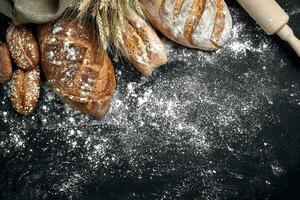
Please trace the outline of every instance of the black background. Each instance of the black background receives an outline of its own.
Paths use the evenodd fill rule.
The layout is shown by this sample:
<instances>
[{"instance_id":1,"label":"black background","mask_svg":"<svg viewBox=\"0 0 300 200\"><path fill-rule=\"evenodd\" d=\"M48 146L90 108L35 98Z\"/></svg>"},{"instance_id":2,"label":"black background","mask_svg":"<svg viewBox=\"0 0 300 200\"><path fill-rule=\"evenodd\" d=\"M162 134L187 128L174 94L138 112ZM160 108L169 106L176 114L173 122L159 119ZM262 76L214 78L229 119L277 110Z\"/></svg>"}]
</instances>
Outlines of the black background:
<instances>
[{"instance_id":1,"label":"black background","mask_svg":"<svg viewBox=\"0 0 300 200\"><path fill-rule=\"evenodd\" d=\"M57 100L52 104L46 101L43 96L47 91L43 89L38 109L33 118L20 116L11 109L7 96L8 85L0 87L0 112L5 111L0 116L0 141L5 141L0 146L0 199L153 199L300 199L300 165L300 70L299 66L300 60L287 45L276 37L267 37L234 1L226 1L232 12L235 25L241 22L245 25L244 36L249 38L257 47L263 41L269 41L268 51L254 53L250 50L238 57L234 57L228 52L206 53L215 57L220 57L216 62L202 65L204 76L199 76L199 68L189 66L202 64L197 59L197 51L185 49L179 46L174 46L171 52L173 61L162 67L145 81L136 71L117 62L116 70L123 73L118 75L118 97L127 97L127 84L133 82L141 86L136 93L140 95L148 88L163 80L157 88L164 89L164 92L154 91L172 99L174 93L181 95L183 89L171 81L186 77L190 77L196 81L202 80L207 82L215 79L224 85L211 87L229 94L237 92L239 97L247 98L255 93L259 88L243 93L242 86L256 87L255 78L249 79L254 82L239 82L239 75L248 70L253 72L263 80L267 94L271 94L273 103L269 104L262 96L258 96L258 109L251 114L238 117L242 121L237 124L233 123L226 127L217 126L214 122L215 113L211 112L211 121L199 114L204 110L210 110L199 102L192 106L185 113L190 123L208 127L207 137L213 147L207 152L201 153L188 142L193 131L189 131L181 138L170 138L166 133L177 132L169 119L159 114L155 119L145 116L145 112L136 109L133 96L124 100L130 112L125 114L126 119L133 122L128 125L137 126L131 129L112 119L125 113L114 109L108 115L108 120L104 121L92 118L85 118L83 124L73 125L67 122L61 127L58 122L67 121L71 115L79 122L85 115L66 112L61 102ZM99 158L100 164L94 169L85 157L92 152L84 143L88 137L92 137L94 143L100 142L101 138L108 138L109 148L103 157ZM290 23L296 34L300 36L300 12L294 12L300 9L300 2L296 0L278 1L291 16ZM83 136L77 140L79 148L69 150L68 142L73 138L66 137L67 132L74 129L81 130ZM0 16L1 41L4 41L4 33L8 23L6 17ZM178 54L191 52L190 65L186 63L187 59L175 59ZM14 144L16 134L25 144L18 149ZM181 99L197 101L197 95L186 96L183 92ZM248 128L247 134L235 135L238 129ZM128 155L127 142L133 145L134 153ZM257 129L250 129L257 122L262 126ZM139 127L140 119L145 120L145 125ZM60 190L62 185L71 184L64 190ZM121 137L125 132L133 135L125 137ZM284 67L279 67L282 60L286 63ZM43 111L43 105L47 105L47 112ZM166 86L171 82L175 88ZM267 67L268 71L264 72L262 67ZM221 69L229 69L229 74ZM281 166L274 170L271 166ZM43 123L44 118L48 119L47 123ZM180 85L185 85L183 81Z\"/></svg>"}]
</instances>

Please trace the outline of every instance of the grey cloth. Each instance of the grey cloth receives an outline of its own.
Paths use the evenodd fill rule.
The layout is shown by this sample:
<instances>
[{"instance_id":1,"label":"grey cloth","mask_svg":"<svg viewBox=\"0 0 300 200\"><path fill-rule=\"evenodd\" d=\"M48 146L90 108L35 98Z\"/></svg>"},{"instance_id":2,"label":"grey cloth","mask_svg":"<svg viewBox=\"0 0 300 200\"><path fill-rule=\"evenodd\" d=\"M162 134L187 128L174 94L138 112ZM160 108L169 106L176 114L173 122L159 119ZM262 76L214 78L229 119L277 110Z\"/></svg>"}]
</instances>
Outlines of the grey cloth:
<instances>
[{"instance_id":1,"label":"grey cloth","mask_svg":"<svg viewBox=\"0 0 300 200\"><path fill-rule=\"evenodd\" d=\"M21 22L36 23L42 23L53 20L59 17L72 2L72 0L0 0L0 12L9 17L13 19Z\"/></svg>"}]
</instances>

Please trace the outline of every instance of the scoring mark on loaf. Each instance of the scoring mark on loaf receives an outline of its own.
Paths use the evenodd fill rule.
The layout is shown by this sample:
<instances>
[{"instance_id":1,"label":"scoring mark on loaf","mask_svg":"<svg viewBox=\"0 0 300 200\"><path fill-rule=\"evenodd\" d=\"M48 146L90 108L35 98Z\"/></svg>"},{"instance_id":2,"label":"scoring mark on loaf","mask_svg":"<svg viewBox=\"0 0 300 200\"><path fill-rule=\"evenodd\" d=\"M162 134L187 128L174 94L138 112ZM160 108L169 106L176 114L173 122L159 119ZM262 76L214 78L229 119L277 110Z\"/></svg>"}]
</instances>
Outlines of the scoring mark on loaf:
<instances>
[{"instance_id":1,"label":"scoring mark on loaf","mask_svg":"<svg viewBox=\"0 0 300 200\"><path fill-rule=\"evenodd\" d=\"M159 39L158 37L152 29L144 20L137 16L136 15L137 19L135 20L128 20L128 22L132 28L132 30L136 32L138 36L142 39L143 43L142 47L143 46L146 49L147 57L151 57L152 55L150 54L160 54L165 52L165 48L162 42L158 41ZM150 29L153 34L149 33ZM128 35L129 34L131 32L127 32Z\"/></svg>"},{"instance_id":2,"label":"scoring mark on loaf","mask_svg":"<svg viewBox=\"0 0 300 200\"><path fill-rule=\"evenodd\" d=\"M175 10L175 5L173 0L164 0L159 10L159 17L160 18L162 22L166 27L167 28L172 30L172 33L176 38L177 34L175 33L179 32L175 29L177 28L174 26L174 21L175 21L177 16L180 14L181 7L181 5L179 9L178 6ZM155 8L151 7L153 9L157 9L159 8ZM155 18L158 17L158 16L155 16ZM155 19L155 20L159 20L160 19Z\"/></svg>"},{"instance_id":3,"label":"scoring mark on loaf","mask_svg":"<svg viewBox=\"0 0 300 200\"><path fill-rule=\"evenodd\" d=\"M173 33L177 36L176 37L184 38L185 33L184 33L186 25L186 22L189 17L190 14L192 10L193 0L185 0L177 17L174 18L174 22L173 27L175 32Z\"/></svg>"},{"instance_id":4,"label":"scoring mark on loaf","mask_svg":"<svg viewBox=\"0 0 300 200\"><path fill-rule=\"evenodd\" d=\"M39 53L37 41L30 29L21 25L16 27L13 23L8 27L7 31L6 38L11 55L18 67L24 70L29 70L37 66L39 62Z\"/></svg>"},{"instance_id":5,"label":"scoring mark on loaf","mask_svg":"<svg viewBox=\"0 0 300 200\"><path fill-rule=\"evenodd\" d=\"M206 0L204 11L199 22L194 31L192 34L192 40L194 45L200 48L206 49L210 49L212 48L211 37L212 36L215 23L216 15L217 11L216 9L216 5L214 1Z\"/></svg>"},{"instance_id":6,"label":"scoring mark on loaf","mask_svg":"<svg viewBox=\"0 0 300 200\"><path fill-rule=\"evenodd\" d=\"M147 65L149 62L147 50L146 51L147 44L144 43L144 39L141 34L140 36L137 31L131 23L127 21L125 21L124 36L124 43L126 47L124 49L129 57L133 59L140 64L145 65Z\"/></svg>"},{"instance_id":7,"label":"scoring mark on loaf","mask_svg":"<svg viewBox=\"0 0 300 200\"><path fill-rule=\"evenodd\" d=\"M60 23L54 23L52 30L52 35L48 38L50 38L47 43L48 45L46 48L46 58L50 63L54 64L51 69L53 74L55 74L56 65L58 66L63 64L65 67L61 69L61 71L55 75L56 79L58 80L60 85L59 87L63 87L68 88L72 90L78 86L81 90L89 87L89 93L92 93L92 86L85 83L83 84L81 79L79 75L81 73L85 73L78 67L84 63L87 64L86 58L84 59L87 49L84 45L77 44L75 40L68 37L61 37L60 35L70 36L73 30L74 29L70 27L65 30ZM80 91L80 102L87 102L87 95L92 95L84 91ZM96 82L95 80L91 82ZM85 86L84 88L81 84Z\"/></svg>"},{"instance_id":8,"label":"scoring mark on loaf","mask_svg":"<svg viewBox=\"0 0 300 200\"><path fill-rule=\"evenodd\" d=\"M33 69L34 70L23 72L25 71L20 70L16 70L13 74L10 87L10 93L9 93L12 105L17 112L24 115L27 115L32 113L36 107L38 101L40 90L40 71L38 67L37 67Z\"/></svg>"},{"instance_id":9,"label":"scoring mark on loaf","mask_svg":"<svg viewBox=\"0 0 300 200\"><path fill-rule=\"evenodd\" d=\"M205 5L205 1L194 1L192 7L190 14L190 15L187 19L186 24L185 22L184 32L184 36L185 38L189 43L193 44L192 37L193 32L200 20L200 18L202 15L204 11Z\"/></svg>"},{"instance_id":10,"label":"scoring mark on loaf","mask_svg":"<svg viewBox=\"0 0 300 200\"><path fill-rule=\"evenodd\" d=\"M150 75L153 70L159 66L166 63L167 57L167 53L163 44L160 40L155 31L149 26L145 20L132 11L127 16L123 26L122 27L123 40L124 42L121 50L124 54L135 67L144 75Z\"/></svg>"},{"instance_id":11,"label":"scoring mark on loaf","mask_svg":"<svg viewBox=\"0 0 300 200\"><path fill-rule=\"evenodd\" d=\"M152 0L150 1L142 0L143 5L147 11L149 20L163 33L168 37L176 42L189 47L198 48L205 50L214 50L225 43L229 37L232 24L231 17L227 6L223 0Z\"/></svg>"},{"instance_id":12,"label":"scoring mark on loaf","mask_svg":"<svg viewBox=\"0 0 300 200\"><path fill-rule=\"evenodd\" d=\"M112 64L108 56L104 53L99 51L97 44L94 39L90 27L83 24L78 24L77 22L70 19L58 19L57 21L48 23L40 26L39 31L39 36L42 58L43 69L47 79L51 86L61 99L73 107L87 114L103 117L107 111L114 91L116 86L115 77Z\"/></svg>"},{"instance_id":13,"label":"scoring mark on loaf","mask_svg":"<svg viewBox=\"0 0 300 200\"><path fill-rule=\"evenodd\" d=\"M174 8L173 13L173 20L175 20L178 16L182 8L184 1L185 0L175 0Z\"/></svg>"},{"instance_id":14,"label":"scoring mark on loaf","mask_svg":"<svg viewBox=\"0 0 300 200\"><path fill-rule=\"evenodd\" d=\"M222 0L217 0L216 3L216 14L214 27L213 32L210 39L213 45L216 45L214 46L219 47L218 41L222 32L224 29L225 18L224 9L223 5Z\"/></svg>"}]
</instances>

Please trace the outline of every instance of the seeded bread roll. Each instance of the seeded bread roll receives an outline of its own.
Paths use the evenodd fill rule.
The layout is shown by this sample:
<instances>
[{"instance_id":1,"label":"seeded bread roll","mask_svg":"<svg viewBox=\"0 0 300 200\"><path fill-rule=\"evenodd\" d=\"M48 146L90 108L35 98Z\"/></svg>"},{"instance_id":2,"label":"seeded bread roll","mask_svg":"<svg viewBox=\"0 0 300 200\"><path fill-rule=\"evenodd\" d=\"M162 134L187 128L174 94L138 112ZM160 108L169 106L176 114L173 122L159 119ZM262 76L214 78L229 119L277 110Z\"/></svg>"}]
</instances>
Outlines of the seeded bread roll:
<instances>
[{"instance_id":1,"label":"seeded bread roll","mask_svg":"<svg viewBox=\"0 0 300 200\"><path fill-rule=\"evenodd\" d=\"M12 65L8 48L6 43L1 43L0 41L0 84L4 83L10 79L12 75Z\"/></svg>"},{"instance_id":2,"label":"seeded bread roll","mask_svg":"<svg viewBox=\"0 0 300 200\"><path fill-rule=\"evenodd\" d=\"M230 36L232 25L232 19L227 6L223 0L141 0L141 2L144 6L146 11L146 15L150 22L162 33L174 41L182 45L193 48L197 48L208 51L212 51L215 50L224 44Z\"/></svg>"},{"instance_id":3,"label":"seeded bread roll","mask_svg":"<svg viewBox=\"0 0 300 200\"><path fill-rule=\"evenodd\" d=\"M111 99L116 87L116 81L113 66L108 56L104 53L99 51L96 41L92 34L93 32L89 26L65 19L60 19L40 26L38 32L38 36L41 54L41 65L47 79L55 91L61 99L75 108L87 114L99 117L104 117L109 107Z\"/></svg>"},{"instance_id":4,"label":"seeded bread roll","mask_svg":"<svg viewBox=\"0 0 300 200\"><path fill-rule=\"evenodd\" d=\"M155 32L142 18L132 11L127 14L125 22L124 27L122 27L123 37L124 43L121 49L124 54L135 67L139 71L144 75L149 75L158 67L166 63L167 61L167 52L162 42Z\"/></svg>"},{"instance_id":5,"label":"seeded bread roll","mask_svg":"<svg viewBox=\"0 0 300 200\"><path fill-rule=\"evenodd\" d=\"M39 63L39 58L40 60L38 45L37 40L31 31L31 30L24 26L20 25L21 26L16 26L12 23L7 30L7 33L6 38L10 52L11 56L18 67L23 70L29 70L35 68Z\"/></svg>"},{"instance_id":6,"label":"seeded bread roll","mask_svg":"<svg viewBox=\"0 0 300 200\"><path fill-rule=\"evenodd\" d=\"M19 69L14 72L13 75L10 86L10 96L12 107L19 113L23 115L28 115L32 113L35 109L37 105L39 97L40 91L40 71L38 67L35 68L29 71L23 71Z\"/></svg>"}]
</instances>

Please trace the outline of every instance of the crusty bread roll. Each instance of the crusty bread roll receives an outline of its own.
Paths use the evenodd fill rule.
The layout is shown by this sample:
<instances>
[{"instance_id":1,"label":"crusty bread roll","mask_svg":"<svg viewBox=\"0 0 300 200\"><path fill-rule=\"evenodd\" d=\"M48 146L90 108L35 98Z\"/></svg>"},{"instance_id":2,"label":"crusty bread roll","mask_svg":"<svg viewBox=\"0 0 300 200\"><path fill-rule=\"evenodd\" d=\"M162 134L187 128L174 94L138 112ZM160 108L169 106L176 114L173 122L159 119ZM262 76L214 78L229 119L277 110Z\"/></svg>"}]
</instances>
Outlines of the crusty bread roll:
<instances>
[{"instance_id":1,"label":"crusty bread roll","mask_svg":"<svg viewBox=\"0 0 300 200\"><path fill-rule=\"evenodd\" d=\"M38 66L33 69L29 71L24 71L19 69L15 71L14 71L11 82L10 87L10 98L12 107L19 113L23 115L28 115L32 113L35 109L38 103L39 96L40 92L40 70Z\"/></svg>"},{"instance_id":2,"label":"crusty bread roll","mask_svg":"<svg viewBox=\"0 0 300 200\"><path fill-rule=\"evenodd\" d=\"M223 0L141 0L141 2L145 8L147 17L152 24L162 33L174 41L185 46L193 48L197 48L208 51L216 50L216 49L224 44L230 36L232 25L232 19L228 8L226 4Z\"/></svg>"},{"instance_id":3,"label":"crusty bread roll","mask_svg":"<svg viewBox=\"0 0 300 200\"><path fill-rule=\"evenodd\" d=\"M47 79L61 99L82 112L99 117L103 117L106 113L109 107L111 99L116 87L116 81L113 66L107 54L99 51L98 46L92 34L92 30L89 26L65 19L60 19L54 22L50 22L39 27L38 36L41 54L41 65Z\"/></svg>"},{"instance_id":4,"label":"crusty bread roll","mask_svg":"<svg viewBox=\"0 0 300 200\"><path fill-rule=\"evenodd\" d=\"M139 71L144 75L149 75L158 67L164 64L166 64L167 60L167 52L162 42L154 30L139 16L133 11L129 12L124 23L125 23L122 29L123 40L124 42L122 47L121 45L121 50L124 54L135 67Z\"/></svg>"},{"instance_id":5,"label":"crusty bread roll","mask_svg":"<svg viewBox=\"0 0 300 200\"><path fill-rule=\"evenodd\" d=\"M6 37L11 56L18 67L23 70L30 70L36 67L39 63L39 58L40 60L38 45L36 37L33 34L31 30L26 27L21 25L17 26L16 27L13 23L8 27Z\"/></svg>"}]
</instances>

